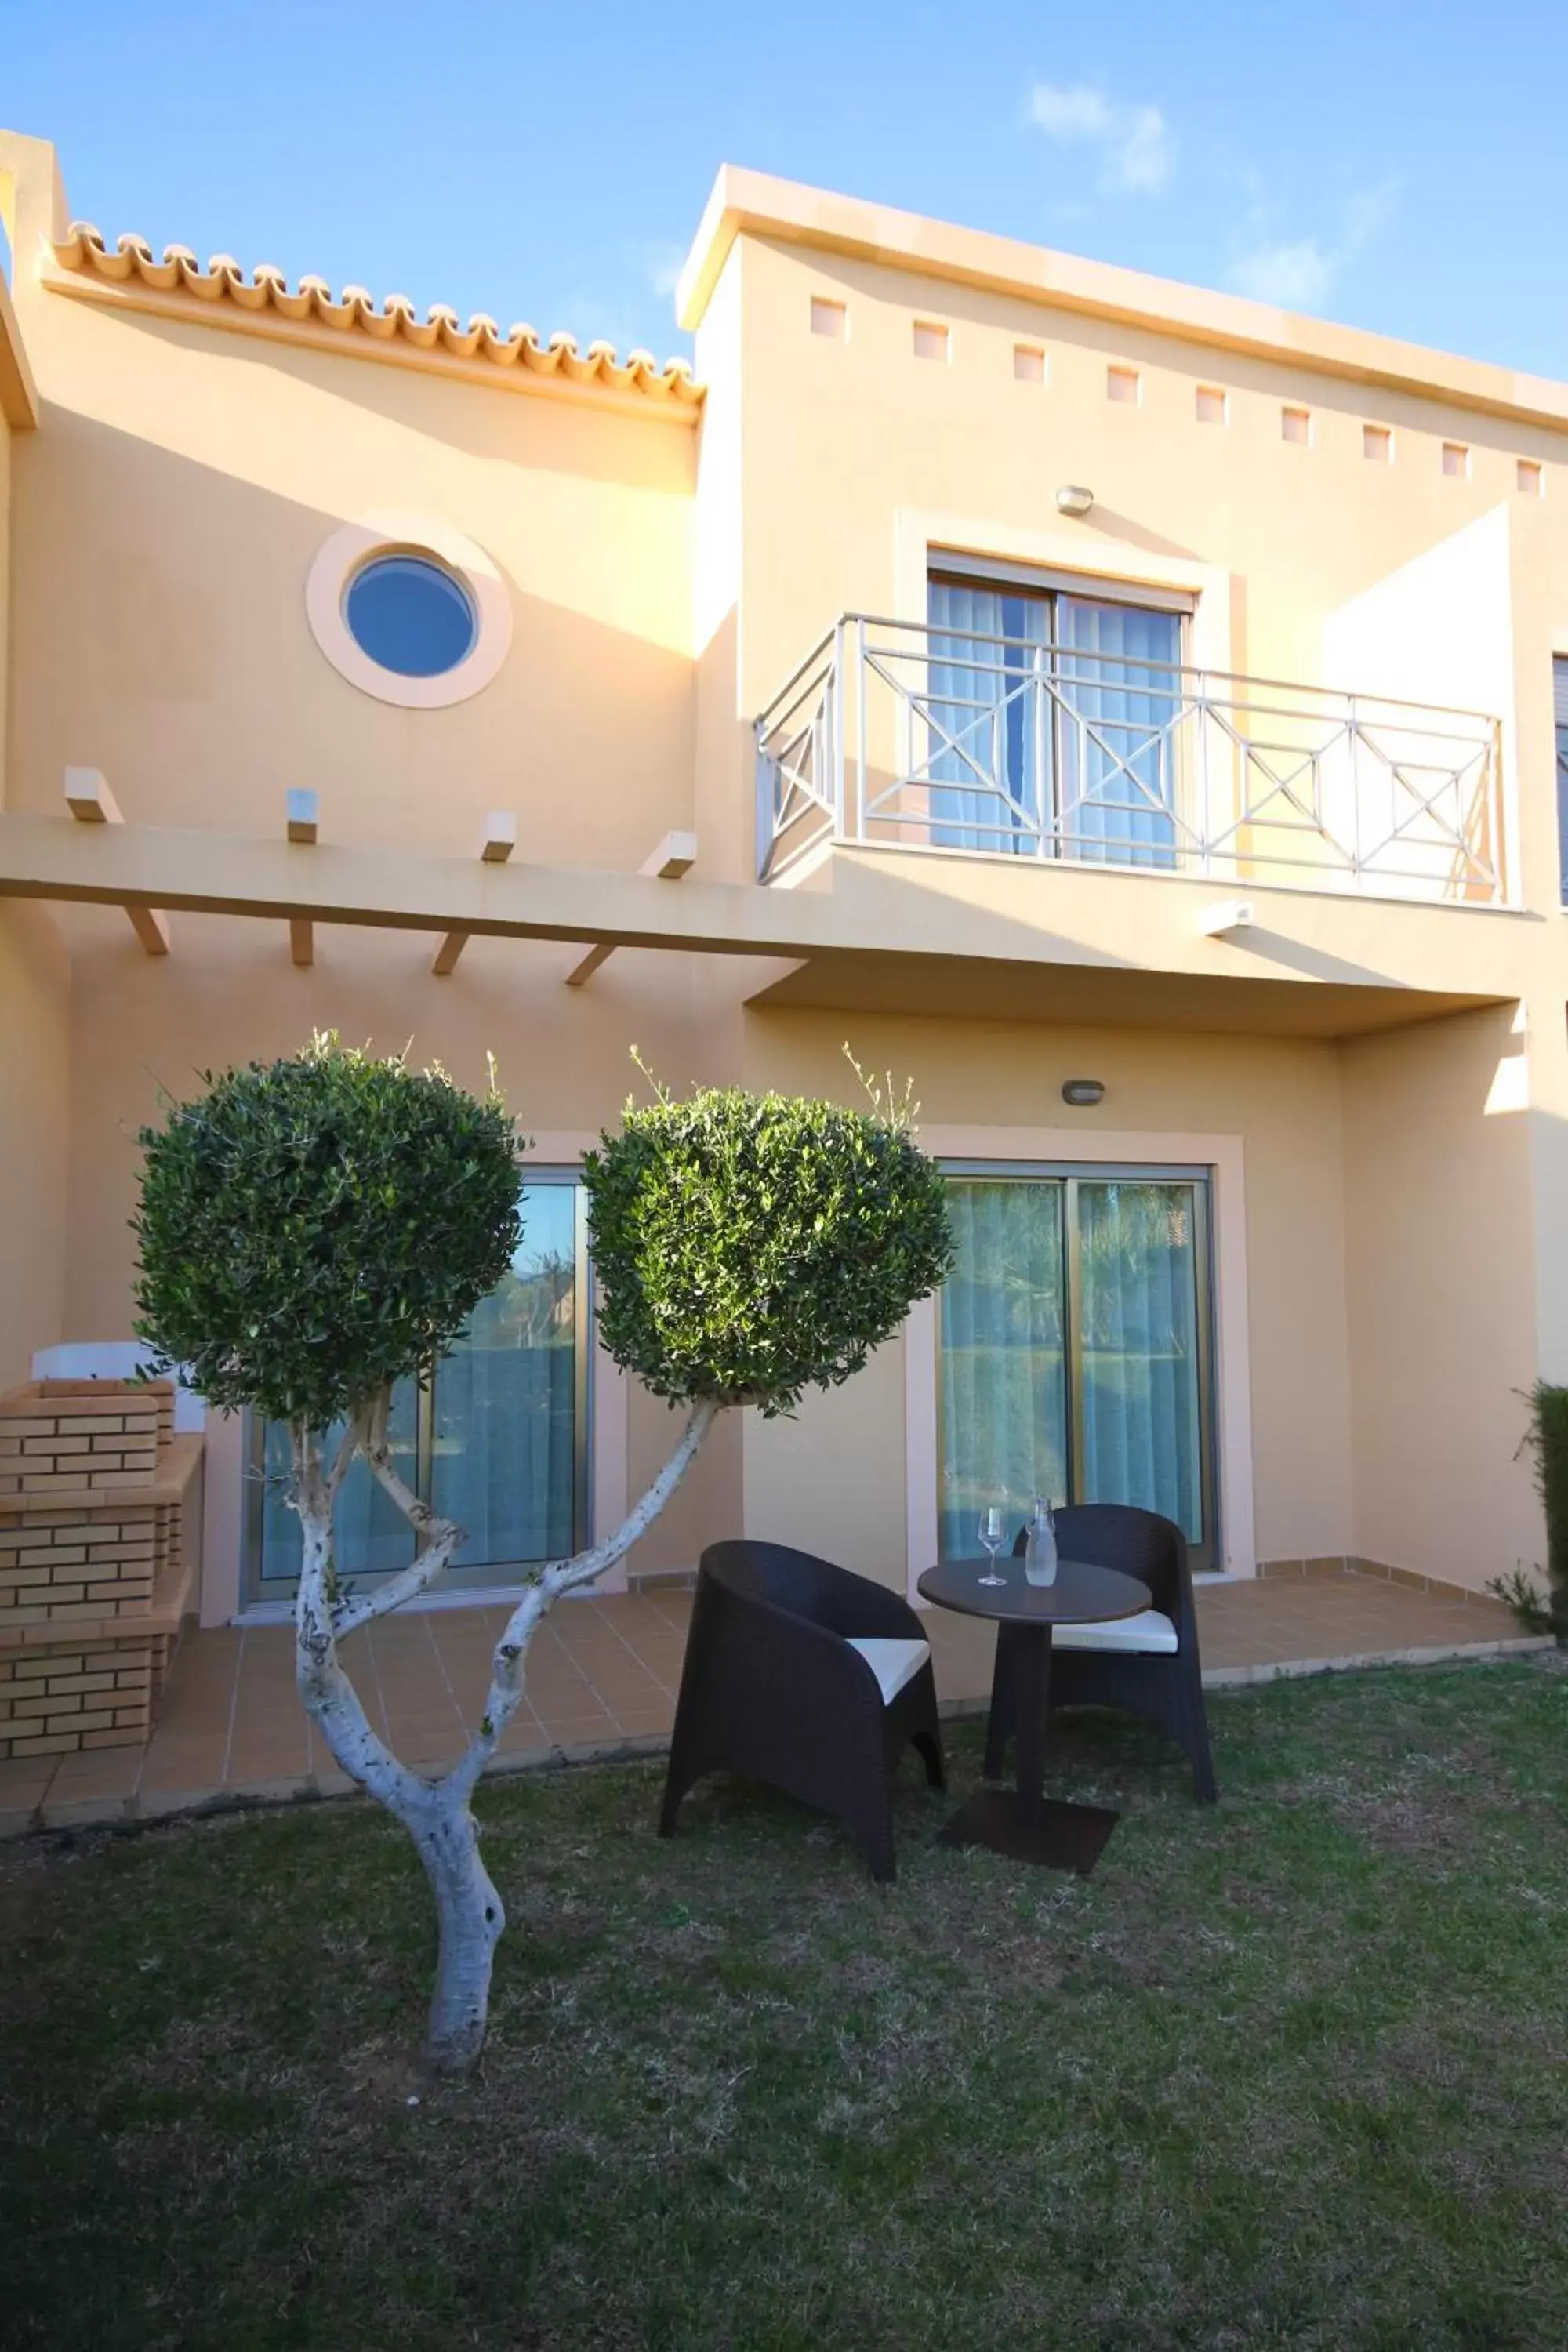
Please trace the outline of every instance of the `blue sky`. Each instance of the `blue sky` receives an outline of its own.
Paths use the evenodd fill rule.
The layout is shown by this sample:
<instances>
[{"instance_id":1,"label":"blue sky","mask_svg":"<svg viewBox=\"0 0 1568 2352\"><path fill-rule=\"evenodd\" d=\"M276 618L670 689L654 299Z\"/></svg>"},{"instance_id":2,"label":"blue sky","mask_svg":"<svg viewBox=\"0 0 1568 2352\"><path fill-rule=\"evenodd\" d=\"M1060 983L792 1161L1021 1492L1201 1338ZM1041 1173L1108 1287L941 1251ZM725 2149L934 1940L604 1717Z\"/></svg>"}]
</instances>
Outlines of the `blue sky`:
<instances>
[{"instance_id":1,"label":"blue sky","mask_svg":"<svg viewBox=\"0 0 1568 2352\"><path fill-rule=\"evenodd\" d=\"M670 352L687 347L673 327L671 286L716 167L723 159L1568 378L1568 10L1560 0L1360 0L1121 2L1116 7L801 5L531 5L529 0L270 0L270 5L18 5L0 47L0 121L58 142L73 211L113 236L125 230L388 292Z\"/></svg>"}]
</instances>

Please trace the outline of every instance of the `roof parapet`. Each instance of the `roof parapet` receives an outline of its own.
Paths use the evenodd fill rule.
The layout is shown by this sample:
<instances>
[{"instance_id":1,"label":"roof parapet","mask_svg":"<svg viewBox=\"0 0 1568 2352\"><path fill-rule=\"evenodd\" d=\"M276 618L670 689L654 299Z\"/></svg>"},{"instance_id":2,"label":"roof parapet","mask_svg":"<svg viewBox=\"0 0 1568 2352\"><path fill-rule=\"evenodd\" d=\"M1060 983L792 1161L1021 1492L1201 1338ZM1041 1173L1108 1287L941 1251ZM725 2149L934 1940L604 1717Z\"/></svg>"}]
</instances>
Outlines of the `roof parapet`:
<instances>
[{"instance_id":1,"label":"roof parapet","mask_svg":"<svg viewBox=\"0 0 1568 2352\"><path fill-rule=\"evenodd\" d=\"M683 330L697 329L736 238L746 235L844 255L906 272L1014 296L1045 308L1091 316L1180 340L1553 429L1568 429L1568 384L1289 311L1272 306L946 223L728 164L720 169L677 288L677 316Z\"/></svg>"},{"instance_id":2,"label":"roof parapet","mask_svg":"<svg viewBox=\"0 0 1568 2352\"><path fill-rule=\"evenodd\" d=\"M583 351L570 333L559 332L544 340L529 324L515 323L504 331L487 314L474 314L465 328L455 310L433 305L423 320L407 296L391 294L379 305L365 289L349 285L337 296L326 279L305 275L292 289L282 271L264 263L248 274L228 255L214 256L204 268L191 249L171 244L160 259L145 238L124 234L111 248L95 226L79 221L47 247L54 267L44 278L56 291L122 299L178 315L219 312L212 322L233 326L264 320L291 330L325 330L328 336L379 347L392 353L486 362L500 372L638 396L662 407L695 415L704 396L689 363L678 358L660 362L646 351L634 350L623 361L609 342L597 340Z\"/></svg>"}]
</instances>

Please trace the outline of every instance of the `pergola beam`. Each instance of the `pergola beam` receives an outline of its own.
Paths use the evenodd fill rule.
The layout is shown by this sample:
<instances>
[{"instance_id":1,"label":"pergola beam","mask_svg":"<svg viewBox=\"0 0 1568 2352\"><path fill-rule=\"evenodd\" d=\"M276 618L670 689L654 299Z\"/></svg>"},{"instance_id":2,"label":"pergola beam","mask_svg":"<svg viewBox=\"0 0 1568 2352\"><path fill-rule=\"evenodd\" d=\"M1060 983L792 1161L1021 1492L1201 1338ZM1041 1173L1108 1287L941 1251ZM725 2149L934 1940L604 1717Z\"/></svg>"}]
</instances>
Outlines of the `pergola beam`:
<instances>
[{"instance_id":1,"label":"pergola beam","mask_svg":"<svg viewBox=\"0 0 1568 2352\"><path fill-rule=\"evenodd\" d=\"M286 839L290 845L313 847L317 844L319 828L319 794L311 789L289 788L286 798ZM310 968L313 964L313 922L307 917L294 916L289 921L290 960L296 968Z\"/></svg>"},{"instance_id":2,"label":"pergola beam","mask_svg":"<svg viewBox=\"0 0 1568 2352\"><path fill-rule=\"evenodd\" d=\"M66 767L64 780L64 795L73 818L80 824L122 826L123 816L102 772L81 767ZM123 901L124 910L136 937L148 956L162 957L170 953L171 937L166 915L148 904Z\"/></svg>"},{"instance_id":3,"label":"pergola beam","mask_svg":"<svg viewBox=\"0 0 1568 2352\"><path fill-rule=\"evenodd\" d=\"M488 815L479 851L479 860L488 866L508 863L517 842L517 823L515 812L496 810ZM433 961L432 971L436 976L447 976L454 971L472 933L467 929L452 929L445 935Z\"/></svg>"},{"instance_id":4,"label":"pergola beam","mask_svg":"<svg viewBox=\"0 0 1568 2352\"><path fill-rule=\"evenodd\" d=\"M665 880L679 880L695 862L698 852L697 835L687 831L673 831L666 835L639 869L640 876ZM609 958L618 941L599 941L565 975L567 987L581 988Z\"/></svg>"}]
</instances>

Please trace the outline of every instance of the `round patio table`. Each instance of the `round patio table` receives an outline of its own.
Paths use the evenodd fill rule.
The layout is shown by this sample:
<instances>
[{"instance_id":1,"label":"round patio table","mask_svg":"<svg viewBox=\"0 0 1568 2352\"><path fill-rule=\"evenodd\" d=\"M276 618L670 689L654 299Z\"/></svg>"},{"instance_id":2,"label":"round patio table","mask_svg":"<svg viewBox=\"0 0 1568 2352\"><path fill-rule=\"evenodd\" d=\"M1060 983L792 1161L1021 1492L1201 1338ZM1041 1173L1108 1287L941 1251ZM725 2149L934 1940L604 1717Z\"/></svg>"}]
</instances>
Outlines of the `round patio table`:
<instances>
[{"instance_id":1,"label":"round patio table","mask_svg":"<svg viewBox=\"0 0 1568 2352\"><path fill-rule=\"evenodd\" d=\"M1060 1559L1055 1583L1037 1587L1026 1582L1022 1560L1013 1557L996 1563L1005 1580L999 1586L980 1583L991 1564L983 1559L943 1561L921 1573L918 1591L935 1605L997 1622L998 1643L986 1751L986 1771L998 1772L1007 1728L1016 1731L1017 1770L1015 1789L983 1788L965 1803L941 1833L941 1842L956 1846L983 1845L1011 1858L1089 1874L1114 1829L1120 1814L1110 1809L1046 1800L1043 1791L1054 1627L1125 1619L1152 1606L1150 1589L1129 1575L1093 1564ZM999 1721L1005 1701L1009 1722Z\"/></svg>"}]
</instances>

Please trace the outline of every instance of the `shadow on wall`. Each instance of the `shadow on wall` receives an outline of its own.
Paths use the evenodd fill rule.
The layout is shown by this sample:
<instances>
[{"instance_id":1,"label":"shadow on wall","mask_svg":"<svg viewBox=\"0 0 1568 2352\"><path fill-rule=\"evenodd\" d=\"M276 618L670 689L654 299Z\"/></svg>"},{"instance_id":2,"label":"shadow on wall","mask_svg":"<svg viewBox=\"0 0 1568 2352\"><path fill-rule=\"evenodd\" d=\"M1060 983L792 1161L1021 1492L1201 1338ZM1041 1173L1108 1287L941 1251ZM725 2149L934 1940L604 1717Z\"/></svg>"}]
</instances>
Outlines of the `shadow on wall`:
<instances>
[{"instance_id":1,"label":"shadow on wall","mask_svg":"<svg viewBox=\"0 0 1568 2352\"><path fill-rule=\"evenodd\" d=\"M339 413L325 428L342 430L342 410L381 419L399 432L477 459L676 497L690 497L699 428L661 420L654 404L619 408L615 400L516 388L507 373L448 377L432 370L211 328L196 322L121 312L114 320L115 331L188 352L205 362L219 354L226 368L259 375L255 391L239 390L235 398L260 407L273 405L291 384ZM431 472L450 478L450 469L437 457Z\"/></svg>"},{"instance_id":2,"label":"shadow on wall","mask_svg":"<svg viewBox=\"0 0 1568 2352\"><path fill-rule=\"evenodd\" d=\"M130 821L275 834L286 785L321 789L324 836L461 855L470 850L489 809L516 807L521 856L545 862L633 868L667 830L692 824L694 665L684 650L580 609L595 588L594 567L572 541L570 500L554 498L547 527L562 540L563 594L528 593L516 583L527 474L510 505L496 497L489 466L449 497L437 471L344 496L354 510L421 509L475 531L510 579L515 620L512 647L500 677L470 701L432 713L384 705L352 688L324 658L307 626L303 587L311 559L343 514L272 491L127 432L51 405L16 464L15 556L29 592L14 603L12 805L56 811L65 764L102 768ZM599 552L605 608L615 607L613 569L626 559L610 533ZM536 542L526 553L533 572L549 570Z\"/></svg>"},{"instance_id":3,"label":"shadow on wall","mask_svg":"<svg viewBox=\"0 0 1568 2352\"><path fill-rule=\"evenodd\" d=\"M1517 1455L1525 1423L1524 1396L1537 1374L1539 1318L1566 1328L1560 1297L1568 1274L1558 1221L1537 1211L1542 1170L1555 1167L1568 1181L1568 1128L1529 1108L1516 1076L1521 1053L1514 1006L1501 1006L1345 1043L1342 1048L1355 1553L1480 1589L1489 1578L1544 1556L1542 1521L1528 1467Z\"/></svg>"}]
</instances>

